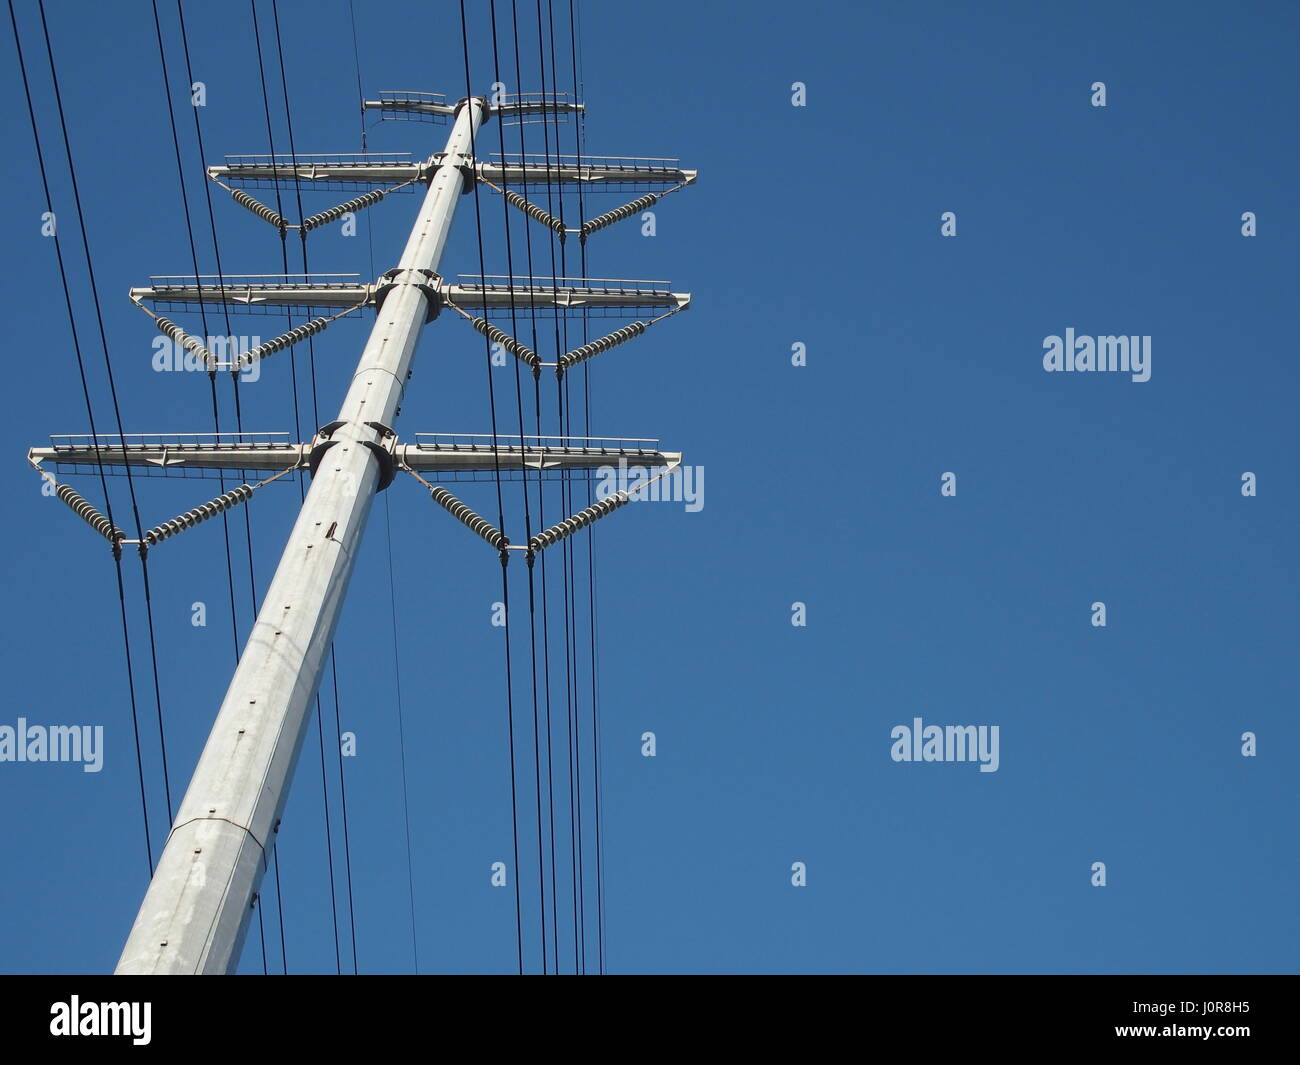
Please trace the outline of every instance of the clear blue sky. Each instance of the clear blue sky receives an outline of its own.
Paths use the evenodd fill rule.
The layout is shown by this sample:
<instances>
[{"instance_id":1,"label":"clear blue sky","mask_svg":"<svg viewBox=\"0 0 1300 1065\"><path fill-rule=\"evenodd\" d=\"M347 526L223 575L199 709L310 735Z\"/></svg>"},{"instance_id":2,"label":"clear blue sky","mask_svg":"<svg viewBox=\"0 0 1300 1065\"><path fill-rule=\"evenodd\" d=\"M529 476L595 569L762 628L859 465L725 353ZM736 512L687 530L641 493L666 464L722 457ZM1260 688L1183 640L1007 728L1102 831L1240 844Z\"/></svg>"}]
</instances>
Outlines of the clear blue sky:
<instances>
[{"instance_id":1,"label":"clear blue sky","mask_svg":"<svg viewBox=\"0 0 1300 1065\"><path fill-rule=\"evenodd\" d=\"M660 205L653 239L627 224L592 239L593 276L670 279L697 300L690 312L592 364L594 433L658 437L707 470L704 510L638 503L598 528L607 959L610 972L1294 972L1298 945L1295 623L1297 513L1294 320L1298 12L1292 4L669 3L581 5L588 152L681 157L702 179ZM4 286L9 295L3 477L5 723L103 724L106 768L0 763L0 969L25 973L111 970L148 882L115 585L107 548L63 507L41 496L25 448L87 428L11 41L5 32ZM413 481L390 492L420 971L514 971L514 892L489 886L490 863L512 857L501 630L488 624L501 584L494 554L430 504ZM208 382L151 370L151 325L125 300L128 286L191 269L149 4L47 3L126 431L210 431ZM342 722L360 741L346 768L360 970L413 971L383 504L378 506L337 640ZM158 548L150 565L172 791L179 800L234 663L221 526L213 521ZM199 163L268 149L248 5L186 5L195 76L207 84L202 161L183 97L178 112L204 271L213 270ZM298 151L358 151L356 80L347 3L280 3ZM457 6L357 2L359 67L366 94L393 87L465 95ZM311 731L280 836L283 916L291 972L335 971L316 731ZM482 339L448 314L425 333L399 431L489 431ZM913 721L1000 726L1001 768L892 762L890 729ZM396 196L361 218L361 237L313 236L313 268L371 274L393 264L418 200ZM1065 332L1151 336L1152 378L1044 373L1042 339ZM17 2L68 260L81 262L35 6ZM155 850L166 828L138 564L128 558L129 599ZM213 188L224 269L279 272L276 234ZM288 359L278 355L242 394L246 429L295 431ZM331 420L367 327L342 322L315 345L321 422ZM286 485L260 494L251 511L259 592L270 577L299 496ZM137 486L147 525L215 495L212 482L158 479ZM102 357L79 265L72 275L100 430L112 429ZM442 127L387 122L369 130L369 148L425 156L443 145ZM521 758L531 758L526 612L513 619ZM442 272L478 272L473 210L464 200ZM474 91L492 82L486 4L469 4ZM250 620L243 515L232 520L241 640ZM535 862L522 868L528 962L538 966ZM489 272L505 272L498 201L485 198ZM538 89L533 4L525 2L525 90ZM185 83L172 3L162 3L175 91ZM524 856L531 845L532 777L521 776ZM277 149L288 150L275 67L270 68ZM273 335L284 320L240 318L235 332ZM304 431L311 432L305 350L297 356ZM266 910L269 963L279 968L278 917ZM241 970L263 968L255 924ZM513 370L494 378L513 421ZM463 493L486 514L496 499L485 485ZM336 779L330 756L331 807L340 867ZM190 625L192 602L208 603L208 627ZM942 212L956 212L958 236L940 237ZM1241 757L1242 732L1258 734L1258 756ZM807 107L790 106L792 82L807 83ZM958 496L940 497L943 472L957 473ZM1240 235L1242 212L1257 214L1258 237ZM658 757L639 754L645 730L657 733ZM1241 496L1242 472L1258 475L1258 496ZM1094 81L1106 82L1107 107L1089 105ZM794 861L807 863L807 887L790 886ZM98 504L96 478L68 478ZM807 344L808 366L790 366L793 343ZM807 627L790 625L794 601L807 604ZM1090 624L1093 602L1106 602L1107 627ZM317 192L309 211L346 198ZM225 382L222 428L235 428ZM522 566L511 594L527 602Z\"/></svg>"}]
</instances>

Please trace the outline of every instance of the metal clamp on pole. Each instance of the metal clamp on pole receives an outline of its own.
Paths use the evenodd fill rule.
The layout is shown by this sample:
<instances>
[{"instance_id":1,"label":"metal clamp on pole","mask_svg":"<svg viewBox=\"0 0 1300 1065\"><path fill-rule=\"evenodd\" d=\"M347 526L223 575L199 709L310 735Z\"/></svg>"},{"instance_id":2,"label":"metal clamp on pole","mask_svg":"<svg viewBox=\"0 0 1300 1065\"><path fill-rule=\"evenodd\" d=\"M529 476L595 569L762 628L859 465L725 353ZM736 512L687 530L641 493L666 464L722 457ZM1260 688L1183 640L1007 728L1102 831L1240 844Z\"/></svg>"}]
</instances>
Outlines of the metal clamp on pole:
<instances>
[{"instance_id":1,"label":"metal clamp on pole","mask_svg":"<svg viewBox=\"0 0 1300 1065\"><path fill-rule=\"evenodd\" d=\"M443 298L439 287L443 279L433 270L422 269L414 272L427 279L423 282L417 282L414 286L424 294L427 300L425 323L432 322L437 318L442 308ZM381 277L383 283L376 286L372 299L373 305L377 311L381 309L386 298L398 285L398 280L406 271L399 267L385 272Z\"/></svg>"},{"instance_id":2,"label":"metal clamp on pole","mask_svg":"<svg viewBox=\"0 0 1300 1065\"><path fill-rule=\"evenodd\" d=\"M375 456L380 466L380 477L376 487L376 492L384 491L394 480L398 467L395 455L397 437L394 431L388 426L376 421L367 421L363 424L375 431L380 439L376 441L362 441L363 446L370 450Z\"/></svg>"}]
</instances>

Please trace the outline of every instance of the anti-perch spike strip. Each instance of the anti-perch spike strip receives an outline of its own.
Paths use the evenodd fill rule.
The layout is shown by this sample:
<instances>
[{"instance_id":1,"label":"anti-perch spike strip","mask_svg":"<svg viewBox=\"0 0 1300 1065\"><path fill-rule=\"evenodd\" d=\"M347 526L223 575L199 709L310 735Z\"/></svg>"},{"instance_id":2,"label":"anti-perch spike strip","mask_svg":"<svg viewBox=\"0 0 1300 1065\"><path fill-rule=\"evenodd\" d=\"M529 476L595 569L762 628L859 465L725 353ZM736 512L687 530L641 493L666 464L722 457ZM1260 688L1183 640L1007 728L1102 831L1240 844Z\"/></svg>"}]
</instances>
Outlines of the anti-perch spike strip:
<instances>
[{"instance_id":1,"label":"anti-perch spike strip","mask_svg":"<svg viewBox=\"0 0 1300 1065\"><path fill-rule=\"evenodd\" d=\"M290 330L286 333L261 344L240 355L238 359L239 365L244 368L250 367L256 362L289 347L321 332L330 324L330 319L318 317Z\"/></svg>"},{"instance_id":2,"label":"anti-perch spike strip","mask_svg":"<svg viewBox=\"0 0 1300 1065\"><path fill-rule=\"evenodd\" d=\"M70 507L74 512L116 548L119 541L125 539L125 533L115 527L109 519L70 486L65 484L57 486L56 496Z\"/></svg>"},{"instance_id":3,"label":"anti-perch spike strip","mask_svg":"<svg viewBox=\"0 0 1300 1065\"><path fill-rule=\"evenodd\" d=\"M641 335L647 330L647 324L640 321L636 321L612 333L589 342L560 356L557 362L557 376L561 376L569 368Z\"/></svg>"},{"instance_id":4,"label":"anti-perch spike strip","mask_svg":"<svg viewBox=\"0 0 1300 1065\"><path fill-rule=\"evenodd\" d=\"M159 330L187 350L201 358L205 366L212 369L216 362L216 358L204 345L199 339L186 333L177 325L165 317L159 316L155 320Z\"/></svg>"},{"instance_id":5,"label":"anti-perch spike strip","mask_svg":"<svg viewBox=\"0 0 1300 1065\"><path fill-rule=\"evenodd\" d=\"M567 519L531 537L528 545L530 551L537 551L553 545L595 521L628 503L630 498L627 492L620 491L588 507Z\"/></svg>"},{"instance_id":6,"label":"anti-perch spike strip","mask_svg":"<svg viewBox=\"0 0 1300 1065\"><path fill-rule=\"evenodd\" d=\"M300 228L304 233L335 220L348 213L363 209L378 203L384 198L388 190L372 190L358 197L337 206L304 219L301 223Z\"/></svg>"},{"instance_id":7,"label":"anti-perch spike strip","mask_svg":"<svg viewBox=\"0 0 1300 1065\"><path fill-rule=\"evenodd\" d=\"M627 204L587 221L583 222L580 228L580 238L584 243L588 236L592 233L621 221L658 202L660 194L650 193Z\"/></svg>"},{"instance_id":8,"label":"anti-perch spike strip","mask_svg":"<svg viewBox=\"0 0 1300 1065\"><path fill-rule=\"evenodd\" d=\"M242 206L283 231L288 228L287 220L270 208L239 189L230 190L233 199Z\"/></svg>"},{"instance_id":9,"label":"anti-perch spike strip","mask_svg":"<svg viewBox=\"0 0 1300 1065\"><path fill-rule=\"evenodd\" d=\"M565 241L566 230L563 221L555 217L537 205L526 199L522 196L510 190L504 190L503 194L507 202L550 229L558 235L561 243Z\"/></svg>"},{"instance_id":10,"label":"anti-perch spike strip","mask_svg":"<svg viewBox=\"0 0 1300 1065\"><path fill-rule=\"evenodd\" d=\"M212 500L150 530L144 535L144 541L150 545L155 545L172 536L219 514L251 498L254 488L246 483Z\"/></svg>"},{"instance_id":11,"label":"anti-perch spike strip","mask_svg":"<svg viewBox=\"0 0 1300 1065\"><path fill-rule=\"evenodd\" d=\"M445 489L439 486L433 486L430 490L431 498L493 547L502 550L508 545L508 538L498 529Z\"/></svg>"},{"instance_id":12,"label":"anti-perch spike strip","mask_svg":"<svg viewBox=\"0 0 1300 1065\"><path fill-rule=\"evenodd\" d=\"M531 367L535 374L540 372L541 358L535 352L500 329L492 325L484 318L477 317L470 320L475 329L492 341L500 343L506 351Z\"/></svg>"}]
</instances>

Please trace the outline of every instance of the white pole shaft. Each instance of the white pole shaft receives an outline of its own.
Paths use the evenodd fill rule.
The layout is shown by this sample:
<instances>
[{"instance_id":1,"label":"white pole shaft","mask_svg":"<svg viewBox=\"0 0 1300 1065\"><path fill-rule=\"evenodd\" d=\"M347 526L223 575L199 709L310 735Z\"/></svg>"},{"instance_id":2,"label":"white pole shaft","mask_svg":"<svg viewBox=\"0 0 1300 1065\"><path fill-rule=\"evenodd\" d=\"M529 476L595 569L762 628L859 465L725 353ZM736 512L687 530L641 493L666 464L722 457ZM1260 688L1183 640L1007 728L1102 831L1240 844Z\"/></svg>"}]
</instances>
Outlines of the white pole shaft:
<instances>
[{"instance_id":1,"label":"white pole shaft","mask_svg":"<svg viewBox=\"0 0 1300 1065\"><path fill-rule=\"evenodd\" d=\"M323 455L178 813L116 971L120 974L221 974L235 968L252 913L252 902L271 857L277 829L308 723L326 652L330 646L379 479L379 460L366 444L380 441L380 434L365 422L392 425L431 298L419 286L430 281L420 270L437 271L464 180L459 166L472 166L471 142L484 117L485 101L474 97L459 108L440 169L435 173L388 293L380 308L340 412L333 446Z\"/></svg>"}]
</instances>

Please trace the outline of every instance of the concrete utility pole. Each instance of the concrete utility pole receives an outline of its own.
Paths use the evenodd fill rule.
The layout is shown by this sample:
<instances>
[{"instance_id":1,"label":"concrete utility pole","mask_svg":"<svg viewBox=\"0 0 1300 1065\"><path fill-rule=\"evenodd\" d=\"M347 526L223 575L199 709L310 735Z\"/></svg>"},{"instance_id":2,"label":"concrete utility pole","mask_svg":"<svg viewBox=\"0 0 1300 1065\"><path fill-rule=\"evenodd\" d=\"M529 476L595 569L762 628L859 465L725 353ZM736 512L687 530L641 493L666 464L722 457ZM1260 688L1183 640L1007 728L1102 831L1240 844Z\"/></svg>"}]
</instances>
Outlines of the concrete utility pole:
<instances>
[{"instance_id":1,"label":"concrete utility pole","mask_svg":"<svg viewBox=\"0 0 1300 1065\"><path fill-rule=\"evenodd\" d=\"M465 180L461 168L473 165L472 140L487 111L486 99L472 98L461 103L445 148L444 162L434 176L368 340L331 435L335 445L323 455L194 774L120 960L117 973L226 973L236 965L252 912L251 902L265 871L307 726L325 655L330 645L381 474L380 459L368 444L383 444L382 425L391 427L423 326L433 313L428 272L436 273Z\"/></svg>"},{"instance_id":2,"label":"concrete utility pole","mask_svg":"<svg viewBox=\"0 0 1300 1065\"><path fill-rule=\"evenodd\" d=\"M668 161L604 157L585 163L538 163L532 156L492 163L475 159L474 138L485 120L581 111L582 105L535 93L494 102L478 96L451 106L428 94L387 95L368 109L454 120L444 151L417 165L355 158L305 164L275 159L209 169L209 176L246 207L280 229L311 229L382 200L385 191L372 192L294 225L225 181L427 182L428 189L399 263L373 284L302 280L167 278L130 292L134 302L157 320L158 328L213 370L240 371L238 357L226 362L144 304L191 306L217 302L247 309L318 307L339 314L369 306L377 316L337 418L308 442L160 440L54 438L53 447L30 449L29 462L53 483L47 464L75 472L132 465L160 468L280 471L311 470L312 482L181 805L116 970L119 974L214 974L234 971L269 860L322 671L376 492L386 489L398 470L447 476L478 472L591 470L616 464L672 470L682 455L659 451L654 441L524 438L439 438L399 444L393 425L422 328L448 306L539 375L543 366L563 372L630 339L688 306L691 298L657 282L626 283L508 278L447 284L437 272L460 196L477 180L502 193L509 204L559 235L576 234L583 240L696 179ZM645 310L654 314L547 362L486 319L517 307L563 314L579 308L622 317ZM615 191L660 189L572 228L503 186L517 180ZM132 540L66 484L56 494L118 551L133 543L142 554L169 537L248 499L259 485L242 486ZM510 551L526 551L527 559L626 502L627 496L597 503L516 546L443 488L424 482L432 498L499 551L503 565ZM258 360L323 330L329 321L319 317L258 348Z\"/></svg>"}]
</instances>

